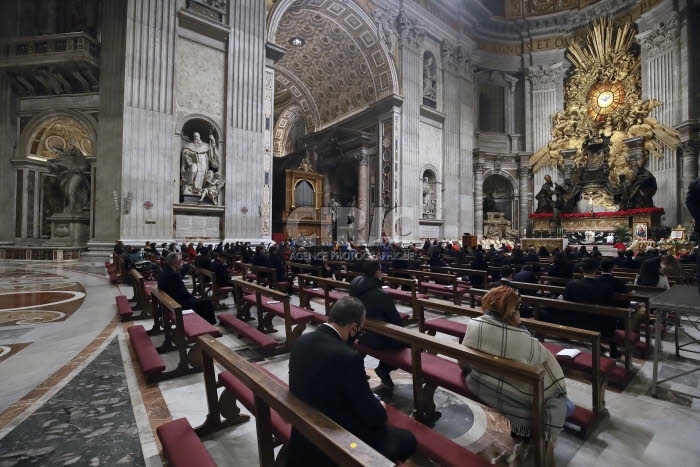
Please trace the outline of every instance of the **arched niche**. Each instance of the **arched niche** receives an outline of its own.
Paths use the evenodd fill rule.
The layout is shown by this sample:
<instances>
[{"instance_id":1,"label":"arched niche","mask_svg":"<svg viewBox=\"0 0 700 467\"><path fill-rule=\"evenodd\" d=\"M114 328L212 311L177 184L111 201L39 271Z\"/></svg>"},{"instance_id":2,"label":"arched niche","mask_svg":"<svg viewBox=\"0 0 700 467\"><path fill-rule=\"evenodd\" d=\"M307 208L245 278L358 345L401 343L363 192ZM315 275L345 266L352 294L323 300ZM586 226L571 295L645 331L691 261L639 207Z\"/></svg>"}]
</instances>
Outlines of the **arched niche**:
<instances>
[{"instance_id":1,"label":"arched niche","mask_svg":"<svg viewBox=\"0 0 700 467\"><path fill-rule=\"evenodd\" d=\"M186 204L209 205L221 205L224 198L221 194L225 183L225 158L222 151L221 130L215 122L203 115L189 115L178 123L176 133L182 142L178 156L180 171L179 197L180 203Z\"/></svg>"},{"instance_id":2,"label":"arched niche","mask_svg":"<svg viewBox=\"0 0 700 467\"><path fill-rule=\"evenodd\" d=\"M488 193L493 196L497 209L495 212L503 212L506 218L515 224L516 205L515 202L517 194L517 186L512 178L505 172L497 172L493 171L484 175L483 190L485 200ZM486 210L483 214L486 215Z\"/></svg>"},{"instance_id":3,"label":"arched niche","mask_svg":"<svg viewBox=\"0 0 700 467\"><path fill-rule=\"evenodd\" d=\"M422 190L423 200L422 219L437 219L438 207L438 197L436 188L437 184L436 171L434 167L428 167L423 170L421 178L422 180Z\"/></svg>"},{"instance_id":4,"label":"arched niche","mask_svg":"<svg viewBox=\"0 0 700 467\"><path fill-rule=\"evenodd\" d=\"M92 182L94 176L97 140L96 121L88 115L77 111L46 111L35 116L23 126L14 154L16 175L15 238L44 239L81 244L92 234L88 230L92 216ZM50 217L66 214L80 219L80 235L72 236L73 230L67 233L63 227L57 231L65 236L53 235Z\"/></svg>"},{"instance_id":5,"label":"arched niche","mask_svg":"<svg viewBox=\"0 0 700 467\"><path fill-rule=\"evenodd\" d=\"M437 109L438 91L438 74L437 61L434 54L430 51L426 51L423 55L423 104L434 109Z\"/></svg>"}]
</instances>

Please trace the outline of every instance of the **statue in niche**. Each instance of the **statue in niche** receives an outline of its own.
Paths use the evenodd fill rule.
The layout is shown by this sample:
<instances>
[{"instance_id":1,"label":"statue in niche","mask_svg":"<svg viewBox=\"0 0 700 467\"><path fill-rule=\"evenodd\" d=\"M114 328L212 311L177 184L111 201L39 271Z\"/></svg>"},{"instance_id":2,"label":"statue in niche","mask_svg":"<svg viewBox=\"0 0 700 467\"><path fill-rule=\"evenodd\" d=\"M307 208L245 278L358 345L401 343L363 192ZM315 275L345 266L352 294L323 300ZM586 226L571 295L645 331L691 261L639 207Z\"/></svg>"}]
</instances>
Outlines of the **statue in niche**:
<instances>
[{"instance_id":1,"label":"statue in niche","mask_svg":"<svg viewBox=\"0 0 700 467\"><path fill-rule=\"evenodd\" d=\"M491 192L487 192L484 197L483 204L483 215L486 219L488 212L497 212L497 207L494 196Z\"/></svg>"},{"instance_id":2,"label":"statue in niche","mask_svg":"<svg viewBox=\"0 0 700 467\"><path fill-rule=\"evenodd\" d=\"M582 198L582 194L578 188L574 186L571 180L566 178L563 185L556 184L554 189L556 196L555 208L561 213L569 214L574 212L578 203Z\"/></svg>"},{"instance_id":3,"label":"statue in niche","mask_svg":"<svg viewBox=\"0 0 700 467\"><path fill-rule=\"evenodd\" d=\"M210 170L216 172L219 168L219 158L217 148L217 144L214 134L213 129L210 129L208 143L202 142L199 132L194 132L192 142L183 137L184 142L181 155L181 190L182 194L201 195L207 174Z\"/></svg>"},{"instance_id":4,"label":"statue in niche","mask_svg":"<svg viewBox=\"0 0 700 467\"><path fill-rule=\"evenodd\" d=\"M437 101L437 95L436 84L437 80L436 75L436 67L434 57L429 54L424 57L423 76L423 94L424 98L434 101Z\"/></svg>"},{"instance_id":5,"label":"statue in niche","mask_svg":"<svg viewBox=\"0 0 700 467\"><path fill-rule=\"evenodd\" d=\"M653 198L657 190L657 183L655 178L651 172L645 168L645 160L641 158L637 161L634 172L635 174L631 184L627 209L645 208L654 207Z\"/></svg>"},{"instance_id":6,"label":"statue in niche","mask_svg":"<svg viewBox=\"0 0 700 467\"><path fill-rule=\"evenodd\" d=\"M435 219L436 215L436 209L437 199L434 187L434 183L426 176L423 180L423 218L428 219Z\"/></svg>"},{"instance_id":7,"label":"statue in niche","mask_svg":"<svg viewBox=\"0 0 700 467\"><path fill-rule=\"evenodd\" d=\"M82 213L90 211L90 166L89 162L78 148L73 146L66 151L62 151L54 149L60 156L47 162L50 171L56 175L60 184L61 190L64 196L64 213Z\"/></svg>"},{"instance_id":8,"label":"statue in niche","mask_svg":"<svg viewBox=\"0 0 700 467\"><path fill-rule=\"evenodd\" d=\"M553 187L553 183L550 175L545 175L545 182L540 190L535 197L538 202L536 213L553 213L554 209L554 204L552 199L554 194Z\"/></svg>"},{"instance_id":9,"label":"statue in niche","mask_svg":"<svg viewBox=\"0 0 700 467\"><path fill-rule=\"evenodd\" d=\"M331 199L331 204L330 208L331 218L332 223L335 224L337 221L338 209L340 205L337 200L333 197Z\"/></svg>"},{"instance_id":10,"label":"statue in niche","mask_svg":"<svg viewBox=\"0 0 700 467\"><path fill-rule=\"evenodd\" d=\"M225 185L225 181L221 177L220 173L209 170L205 178L204 182L204 186L201 192L201 196L198 202L202 202L207 197L214 205L218 205L218 199L221 188Z\"/></svg>"}]
</instances>

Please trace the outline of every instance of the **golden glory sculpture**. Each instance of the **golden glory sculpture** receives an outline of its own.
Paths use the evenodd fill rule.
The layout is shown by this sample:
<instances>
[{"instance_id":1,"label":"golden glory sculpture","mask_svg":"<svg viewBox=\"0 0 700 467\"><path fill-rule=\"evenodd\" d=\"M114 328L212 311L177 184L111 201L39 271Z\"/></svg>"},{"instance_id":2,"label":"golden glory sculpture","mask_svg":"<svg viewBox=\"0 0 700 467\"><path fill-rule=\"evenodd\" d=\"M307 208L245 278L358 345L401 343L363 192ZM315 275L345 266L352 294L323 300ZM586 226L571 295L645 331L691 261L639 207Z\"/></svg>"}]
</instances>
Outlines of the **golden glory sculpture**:
<instances>
[{"instance_id":1,"label":"golden glory sculpture","mask_svg":"<svg viewBox=\"0 0 700 467\"><path fill-rule=\"evenodd\" d=\"M567 58L575 66L575 71L565 84L565 110L553 116L552 140L530 157L530 166L535 172L546 166L563 168L562 150L577 149L573 160L575 168L586 167L586 153L583 149L586 142L603 136L610 139L607 160L609 167L609 181L612 188L616 188L623 173L629 180L633 173L632 163L627 159L628 149L623 140L635 137L642 137L644 141L644 163L650 154L659 159L663 158L664 145L675 150L679 143L677 131L659 122L649 114L662 103L653 99L641 100L641 59L631 51L636 33L629 22L617 28L611 18L602 18L589 29L584 44L575 43L568 49ZM599 204L609 204L602 197Z\"/></svg>"}]
</instances>

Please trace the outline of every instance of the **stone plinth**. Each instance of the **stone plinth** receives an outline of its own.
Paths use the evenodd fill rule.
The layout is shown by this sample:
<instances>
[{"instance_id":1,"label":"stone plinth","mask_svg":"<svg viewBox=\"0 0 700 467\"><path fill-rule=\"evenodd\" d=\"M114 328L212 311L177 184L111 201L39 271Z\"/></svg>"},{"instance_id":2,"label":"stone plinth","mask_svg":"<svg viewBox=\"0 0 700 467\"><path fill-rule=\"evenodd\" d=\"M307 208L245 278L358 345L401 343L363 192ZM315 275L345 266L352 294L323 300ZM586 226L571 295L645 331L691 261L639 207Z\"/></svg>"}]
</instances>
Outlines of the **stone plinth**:
<instances>
[{"instance_id":1,"label":"stone plinth","mask_svg":"<svg viewBox=\"0 0 700 467\"><path fill-rule=\"evenodd\" d=\"M87 242L89 238L89 231L90 219L89 215L78 213L60 213L52 216L48 219L51 223L51 239L44 245L57 246L87 246Z\"/></svg>"}]
</instances>

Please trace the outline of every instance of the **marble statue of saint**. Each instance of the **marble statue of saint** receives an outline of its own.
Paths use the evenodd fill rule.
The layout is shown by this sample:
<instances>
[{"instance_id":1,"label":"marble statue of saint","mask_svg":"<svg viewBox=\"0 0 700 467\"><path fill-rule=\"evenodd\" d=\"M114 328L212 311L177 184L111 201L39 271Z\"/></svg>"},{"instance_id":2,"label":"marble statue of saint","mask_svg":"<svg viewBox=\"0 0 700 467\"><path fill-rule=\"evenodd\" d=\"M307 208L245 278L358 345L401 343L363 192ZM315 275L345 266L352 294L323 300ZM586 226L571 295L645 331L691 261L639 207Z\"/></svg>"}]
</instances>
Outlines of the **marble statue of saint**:
<instances>
[{"instance_id":1,"label":"marble statue of saint","mask_svg":"<svg viewBox=\"0 0 700 467\"><path fill-rule=\"evenodd\" d=\"M631 183L629 195L628 209L645 208L654 207L653 198L657 190L657 183L655 177L649 170L644 167L645 161L641 159L637 161L635 169L635 175Z\"/></svg>"},{"instance_id":2,"label":"marble statue of saint","mask_svg":"<svg viewBox=\"0 0 700 467\"><path fill-rule=\"evenodd\" d=\"M338 208L340 207L340 203L333 197L331 199L331 203L330 210L332 223L336 223L337 221Z\"/></svg>"},{"instance_id":3,"label":"marble statue of saint","mask_svg":"<svg viewBox=\"0 0 700 467\"><path fill-rule=\"evenodd\" d=\"M512 228L512 224L511 221L507 221L507 223L504 230L503 236L507 239L513 240L517 239L518 235L518 231L516 229Z\"/></svg>"},{"instance_id":4,"label":"marble statue of saint","mask_svg":"<svg viewBox=\"0 0 700 467\"><path fill-rule=\"evenodd\" d=\"M483 204L483 213L486 218L488 212L496 212L497 208L494 196L491 192L487 192L484 197Z\"/></svg>"},{"instance_id":5,"label":"marble statue of saint","mask_svg":"<svg viewBox=\"0 0 700 467\"><path fill-rule=\"evenodd\" d=\"M60 157L48 161L48 166L51 172L54 173L59 181L64 198L64 213L82 213L90 210L90 164L80 150L74 146L66 151L54 151L62 155Z\"/></svg>"},{"instance_id":6,"label":"marble statue of saint","mask_svg":"<svg viewBox=\"0 0 700 467\"><path fill-rule=\"evenodd\" d=\"M502 234L500 229L497 225L493 224L488 224L488 227L486 231L485 236L489 238L500 238Z\"/></svg>"},{"instance_id":7,"label":"marble statue of saint","mask_svg":"<svg viewBox=\"0 0 700 467\"><path fill-rule=\"evenodd\" d=\"M436 94L437 96L436 87L436 75L435 68L434 59L432 55L427 55L424 60L423 75L423 97L436 102Z\"/></svg>"},{"instance_id":8,"label":"marble statue of saint","mask_svg":"<svg viewBox=\"0 0 700 467\"><path fill-rule=\"evenodd\" d=\"M550 175L545 175L545 182L540 190L535 197L538 202L536 213L553 213L554 209L554 205L552 200L554 193L553 187L553 183Z\"/></svg>"},{"instance_id":9,"label":"marble statue of saint","mask_svg":"<svg viewBox=\"0 0 700 467\"><path fill-rule=\"evenodd\" d=\"M201 196L199 200L200 202L207 198L215 205L218 205L218 199L220 192L221 188L225 185L225 181L221 177L220 173L209 170L206 175L204 182L204 186L201 191Z\"/></svg>"},{"instance_id":10,"label":"marble statue of saint","mask_svg":"<svg viewBox=\"0 0 700 467\"><path fill-rule=\"evenodd\" d=\"M629 208L629 200L631 189L631 181L627 179L626 174L620 174L619 179L618 190L614 197L614 201L618 203L618 210L625 210Z\"/></svg>"},{"instance_id":11,"label":"marble statue of saint","mask_svg":"<svg viewBox=\"0 0 700 467\"><path fill-rule=\"evenodd\" d=\"M428 177L424 177L423 182L423 218L430 219L434 219L436 215L436 196L433 184Z\"/></svg>"},{"instance_id":12,"label":"marble statue of saint","mask_svg":"<svg viewBox=\"0 0 700 467\"><path fill-rule=\"evenodd\" d=\"M209 170L218 171L219 167L219 158L217 150L217 143L212 132L210 130L208 143L203 142L198 132L193 133L193 140L187 142L183 145L181 159L181 189L184 194L201 194L204 187L205 178Z\"/></svg>"},{"instance_id":13,"label":"marble statue of saint","mask_svg":"<svg viewBox=\"0 0 700 467\"><path fill-rule=\"evenodd\" d=\"M574 186L571 180L566 178L563 185L555 184L555 189L556 199L555 206L560 213L569 214L574 212L578 203L583 198L578 188Z\"/></svg>"}]
</instances>

